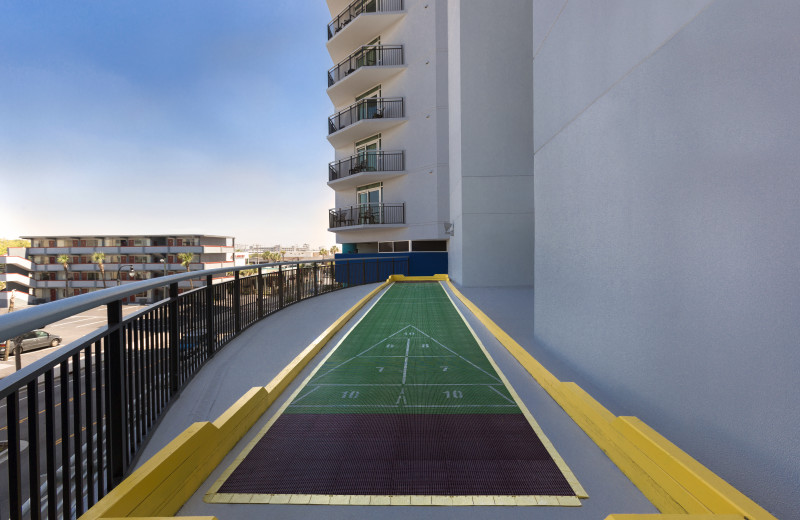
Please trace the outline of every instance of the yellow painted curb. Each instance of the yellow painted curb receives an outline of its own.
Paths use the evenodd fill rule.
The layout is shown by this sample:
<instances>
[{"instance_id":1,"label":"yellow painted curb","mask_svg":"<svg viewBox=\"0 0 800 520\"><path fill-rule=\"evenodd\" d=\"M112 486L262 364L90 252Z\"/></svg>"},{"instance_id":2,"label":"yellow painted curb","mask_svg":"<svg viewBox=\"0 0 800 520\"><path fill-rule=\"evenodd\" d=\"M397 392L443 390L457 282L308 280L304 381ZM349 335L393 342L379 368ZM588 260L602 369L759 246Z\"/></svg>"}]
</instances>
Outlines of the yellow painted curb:
<instances>
[{"instance_id":1,"label":"yellow painted curb","mask_svg":"<svg viewBox=\"0 0 800 520\"><path fill-rule=\"evenodd\" d=\"M615 428L650 458L690 489L713 513L740 515L752 519L774 519L774 516L696 460L676 446L638 418L634 417L617 417L614 422Z\"/></svg>"},{"instance_id":2,"label":"yellow painted curb","mask_svg":"<svg viewBox=\"0 0 800 520\"><path fill-rule=\"evenodd\" d=\"M188 498L192 493L181 493L181 488L184 484L183 480L172 479L173 473L180 470L181 466L204 458L209 445L216 446L218 430L210 422L198 422L190 426L104 497L79 518L84 520L113 517L126 517L142 504L149 504L149 496L160 488L166 487L176 491L177 496ZM140 516L149 516L158 515L155 509L161 509L161 503L154 505L153 510ZM183 502L179 506L167 514L174 514Z\"/></svg>"},{"instance_id":3,"label":"yellow painted curb","mask_svg":"<svg viewBox=\"0 0 800 520\"><path fill-rule=\"evenodd\" d=\"M180 519L183 520L217 520L217 517L213 516L181 516ZM176 518L172 516L164 517L157 517L151 516L149 517L135 517L139 520L171 520ZM123 520L129 517L104 517L103 520Z\"/></svg>"},{"instance_id":4,"label":"yellow painted curb","mask_svg":"<svg viewBox=\"0 0 800 520\"><path fill-rule=\"evenodd\" d=\"M449 281L449 275L445 274L437 274L429 276L408 276L399 274L389 276L389 281L396 282L403 282L426 281L428 282L433 281Z\"/></svg>"},{"instance_id":5,"label":"yellow painted curb","mask_svg":"<svg viewBox=\"0 0 800 520\"><path fill-rule=\"evenodd\" d=\"M608 515L604 520L746 520L748 519L740 515L668 515L650 514L648 515Z\"/></svg>"}]
</instances>

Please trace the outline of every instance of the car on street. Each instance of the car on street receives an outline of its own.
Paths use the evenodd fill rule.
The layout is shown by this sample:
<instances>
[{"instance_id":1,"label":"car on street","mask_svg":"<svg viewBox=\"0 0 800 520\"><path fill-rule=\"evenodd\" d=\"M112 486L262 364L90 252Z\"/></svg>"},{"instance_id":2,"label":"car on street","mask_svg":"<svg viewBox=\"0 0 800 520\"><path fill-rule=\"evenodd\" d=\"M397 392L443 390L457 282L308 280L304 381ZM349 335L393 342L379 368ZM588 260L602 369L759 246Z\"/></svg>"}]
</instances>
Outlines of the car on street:
<instances>
[{"instance_id":1,"label":"car on street","mask_svg":"<svg viewBox=\"0 0 800 520\"><path fill-rule=\"evenodd\" d=\"M49 333L41 329L37 329L21 335L21 348L23 352L49 347L56 347L61 343L62 337L55 334ZM14 339L10 339L0 345L0 359L5 357L5 352L6 348L11 348L9 355L13 355L15 350L14 345Z\"/></svg>"}]
</instances>

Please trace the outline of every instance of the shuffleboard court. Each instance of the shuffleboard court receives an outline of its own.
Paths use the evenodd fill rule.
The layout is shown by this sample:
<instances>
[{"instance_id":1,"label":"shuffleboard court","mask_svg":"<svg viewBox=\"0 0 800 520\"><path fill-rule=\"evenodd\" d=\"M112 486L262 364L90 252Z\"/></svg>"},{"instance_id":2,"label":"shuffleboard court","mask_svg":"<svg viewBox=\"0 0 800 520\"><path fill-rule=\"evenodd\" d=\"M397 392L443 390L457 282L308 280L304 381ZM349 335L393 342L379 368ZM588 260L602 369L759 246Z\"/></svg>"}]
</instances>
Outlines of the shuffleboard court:
<instances>
[{"instance_id":1,"label":"shuffleboard court","mask_svg":"<svg viewBox=\"0 0 800 520\"><path fill-rule=\"evenodd\" d=\"M416 496L431 497L527 497L512 503L560 505L578 505L585 492L519 400L440 283L394 283L335 348L206 495L207 502L249 502L256 494L266 501L289 504L292 496L324 495L349 497L332 503L366 503L358 497Z\"/></svg>"}]
</instances>

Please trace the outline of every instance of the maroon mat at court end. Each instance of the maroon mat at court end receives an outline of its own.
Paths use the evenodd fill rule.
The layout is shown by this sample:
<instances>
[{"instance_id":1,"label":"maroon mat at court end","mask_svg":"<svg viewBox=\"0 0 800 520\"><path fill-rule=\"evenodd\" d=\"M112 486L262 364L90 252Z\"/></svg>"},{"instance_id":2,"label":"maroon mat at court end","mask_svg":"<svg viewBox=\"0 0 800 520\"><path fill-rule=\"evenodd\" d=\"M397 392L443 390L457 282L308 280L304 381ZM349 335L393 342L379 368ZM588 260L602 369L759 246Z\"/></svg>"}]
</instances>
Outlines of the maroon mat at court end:
<instances>
[{"instance_id":1,"label":"maroon mat at court end","mask_svg":"<svg viewBox=\"0 0 800 520\"><path fill-rule=\"evenodd\" d=\"M282 414L220 488L219 493L352 495L543 495L576 496L573 490L533 430L523 414Z\"/></svg>"}]
</instances>

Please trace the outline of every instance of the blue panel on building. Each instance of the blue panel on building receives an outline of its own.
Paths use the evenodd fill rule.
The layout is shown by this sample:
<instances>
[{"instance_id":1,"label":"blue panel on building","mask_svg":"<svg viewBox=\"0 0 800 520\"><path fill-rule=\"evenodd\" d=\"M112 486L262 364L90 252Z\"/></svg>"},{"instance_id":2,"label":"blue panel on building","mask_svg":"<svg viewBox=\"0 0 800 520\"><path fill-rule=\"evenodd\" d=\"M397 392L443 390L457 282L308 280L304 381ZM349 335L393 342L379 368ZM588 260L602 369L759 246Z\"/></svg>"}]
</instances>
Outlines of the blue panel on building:
<instances>
[{"instance_id":1,"label":"blue panel on building","mask_svg":"<svg viewBox=\"0 0 800 520\"><path fill-rule=\"evenodd\" d=\"M391 258L408 258L408 270L405 274L412 276L430 276L436 274L448 274L448 252L403 252L401 253L359 254L347 254L343 253L335 255L336 260L365 258L364 263L358 262L353 263L349 269L350 275L364 277L366 272L367 281L373 281L372 277L377 275L379 280L385 280L392 271ZM343 282L347 281L340 278L337 271L337 281ZM378 272L379 265L380 263L380 272ZM398 269L393 272L400 272Z\"/></svg>"}]
</instances>

